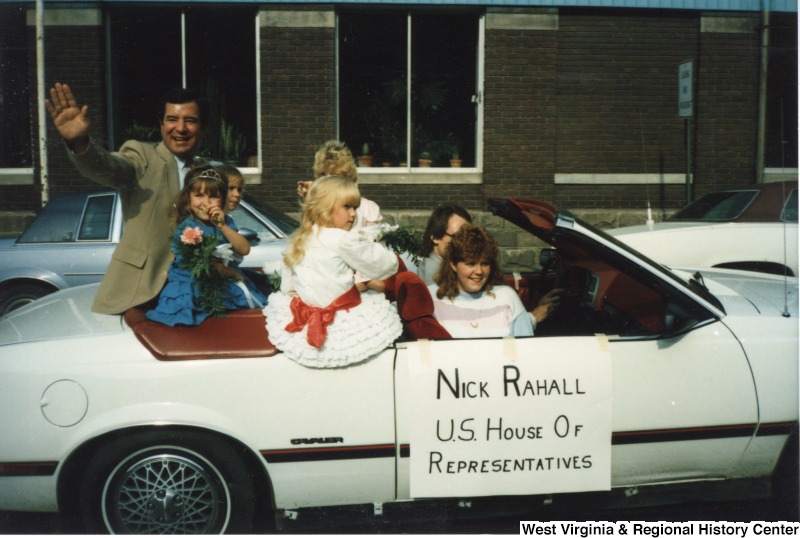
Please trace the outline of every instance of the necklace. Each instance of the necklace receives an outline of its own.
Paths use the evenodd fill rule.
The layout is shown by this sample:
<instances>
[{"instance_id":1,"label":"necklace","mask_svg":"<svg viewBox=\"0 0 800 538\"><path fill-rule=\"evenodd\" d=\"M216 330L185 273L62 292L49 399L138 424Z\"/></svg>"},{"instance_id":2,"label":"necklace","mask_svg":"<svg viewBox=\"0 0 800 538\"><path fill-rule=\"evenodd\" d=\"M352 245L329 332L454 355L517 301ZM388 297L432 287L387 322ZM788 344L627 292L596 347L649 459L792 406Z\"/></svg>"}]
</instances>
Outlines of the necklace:
<instances>
[{"instance_id":1,"label":"necklace","mask_svg":"<svg viewBox=\"0 0 800 538\"><path fill-rule=\"evenodd\" d=\"M477 329L479 327L481 315L482 310L476 309L463 308L463 318L473 329ZM475 313L469 316L468 312L473 312Z\"/></svg>"}]
</instances>

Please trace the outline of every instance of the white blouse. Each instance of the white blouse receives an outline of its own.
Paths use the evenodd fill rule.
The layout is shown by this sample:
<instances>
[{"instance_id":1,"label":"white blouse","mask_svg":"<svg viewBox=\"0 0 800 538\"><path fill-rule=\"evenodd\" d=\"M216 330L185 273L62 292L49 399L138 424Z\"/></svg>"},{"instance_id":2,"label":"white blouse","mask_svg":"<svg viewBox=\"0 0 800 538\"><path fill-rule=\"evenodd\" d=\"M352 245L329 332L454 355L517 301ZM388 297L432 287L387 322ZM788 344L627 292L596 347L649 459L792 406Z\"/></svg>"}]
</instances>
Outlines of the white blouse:
<instances>
[{"instance_id":1,"label":"white blouse","mask_svg":"<svg viewBox=\"0 0 800 538\"><path fill-rule=\"evenodd\" d=\"M361 196L360 204L356 212L356 221L351 231L376 225L382 223L382 215L378 204Z\"/></svg>"},{"instance_id":2,"label":"white blouse","mask_svg":"<svg viewBox=\"0 0 800 538\"><path fill-rule=\"evenodd\" d=\"M442 260L441 256L432 251L428 257L422 259L420 264L416 271L419 277L428 285L434 284L434 278L440 268Z\"/></svg>"},{"instance_id":3,"label":"white blouse","mask_svg":"<svg viewBox=\"0 0 800 538\"><path fill-rule=\"evenodd\" d=\"M525 309L523 303L513 288L503 285L494 286L491 291L493 296L485 292L473 293L461 292L452 300L448 298L439 299L436 295L438 285L428 286L434 302L434 316L453 338L511 337L532 336L534 332L533 318Z\"/></svg>"},{"instance_id":4,"label":"white blouse","mask_svg":"<svg viewBox=\"0 0 800 538\"><path fill-rule=\"evenodd\" d=\"M354 286L354 270L371 279L383 280L396 273L398 268L397 256L380 243L363 241L358 234L335 228L314 226L312 233L308 239L304 258L292 268L283 265L282 272L281 291L288 294L294 292L309 306L326 307L335 299Z\"/></svg>"}]
</instances>

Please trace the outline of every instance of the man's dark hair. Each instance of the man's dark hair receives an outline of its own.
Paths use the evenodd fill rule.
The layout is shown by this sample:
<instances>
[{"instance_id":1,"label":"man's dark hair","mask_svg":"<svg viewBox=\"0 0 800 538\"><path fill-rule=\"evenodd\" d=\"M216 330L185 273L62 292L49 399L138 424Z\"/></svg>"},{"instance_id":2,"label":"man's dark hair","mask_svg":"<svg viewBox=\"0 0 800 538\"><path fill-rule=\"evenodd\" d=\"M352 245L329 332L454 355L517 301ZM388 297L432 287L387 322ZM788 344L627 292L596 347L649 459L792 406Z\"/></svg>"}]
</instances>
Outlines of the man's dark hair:
<instances>
[{"instance_id":1,"label":"man's dark hair","mask_svg":"<svg viewBox=\"0 0 800 538\"><path fill-rule=\"evenodd\" d=\"M207 116L208 109L207 102L200 97L199 93L192 89L180 88L173 88L166 91L161 97L160 101L159 124L163 121L167 103L180 104L195 102L197 103L199 112L201 125L204 127L208 119Z\"/></svg>"},{"instance_id":2,"label":"man's dark hair","mask_svg":"<svg viewBox=\"0 0 800 538\"><path fill-rule=\"evenodd\" d=\"M445 235L450 217L455 214L459 216L471 224L472 219L468 211L456 204L446 204L438 207L433 211L427 223L426 228L423 234L419 255L424 258L430 255L434 247L433 238L440 239Z\"/></svg>"}]
</instances>

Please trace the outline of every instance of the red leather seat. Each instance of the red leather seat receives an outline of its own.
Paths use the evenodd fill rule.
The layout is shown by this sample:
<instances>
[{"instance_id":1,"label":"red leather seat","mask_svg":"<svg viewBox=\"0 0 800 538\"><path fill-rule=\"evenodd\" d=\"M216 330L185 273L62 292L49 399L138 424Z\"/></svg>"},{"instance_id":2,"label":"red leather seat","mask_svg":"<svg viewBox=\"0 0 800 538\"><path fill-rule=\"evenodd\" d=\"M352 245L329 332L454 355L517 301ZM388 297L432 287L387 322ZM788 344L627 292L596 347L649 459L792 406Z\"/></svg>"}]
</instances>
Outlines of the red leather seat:
<instances>
[{"instance_id":1,"label":"red leather seat","mask_svg":"<svg viewBox=\"0 0 800 538\"><path fill-rule=\"evenodd\" d=\"M209 318L198 326L180 326L172 327L149 320L145 317L146 305L129 309L124 316L126 322L139 340L157 359L165 361L234 358L269 357L279 352L269 340L266 328L266 320L261 309L247 309L232 311L224 318Z\"/></svg>"},{"instance_id":2,"label":"red leather seat","mask_svg":"<svg viewBox=\"0 0 800 538\"><path fill-rule=\"evenodd\" d=\"M526 277L522 276L520 273L504 274L504 283L515 290L522 301L526 309L532 309L531 302L531 292L529 283Z\"/></svg>"},{"instance_id":3,"label":"red leather seat","mask_svg":"<svg viewBox=\"0 0 800 538\"><path fill-rule=\"evenodd\" d=\"M407 268L402 258L397 254L398 264L398 269L396 274L384 280L384 291L385 295L390 302L393 302L397 300L397 275L404 272L407 272Z\"/></svg>"},{"instance_id":4,"label":"red leather seat","mask_svg":"<svg viewBox=\"0 0 800 538\"><path fill-rule=\"evenodd\" d=\"M396 275L396 296L398 309L404 328L404 335L410 339L452 339L450 335L433 316L434 308L433 300L427 286L416 274L409 272L401 272Z\"/></svg>"}]
</instances>

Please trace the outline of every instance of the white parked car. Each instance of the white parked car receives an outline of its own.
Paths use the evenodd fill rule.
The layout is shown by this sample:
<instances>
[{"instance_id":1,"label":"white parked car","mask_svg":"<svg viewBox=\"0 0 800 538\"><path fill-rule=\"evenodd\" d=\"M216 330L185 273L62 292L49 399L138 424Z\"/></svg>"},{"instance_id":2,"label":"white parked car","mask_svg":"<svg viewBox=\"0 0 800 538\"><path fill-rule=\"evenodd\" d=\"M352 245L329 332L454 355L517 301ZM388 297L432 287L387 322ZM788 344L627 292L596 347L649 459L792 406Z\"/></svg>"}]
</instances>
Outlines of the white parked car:
<instances>
[{"instance_id":1,"label":"white parked car","mask_svg":"<svg viewBox=\"0 0 800 538\"><path fill-rule=\"evenodd\" d=\"M530 305L552 285L566 288L557 314L540 325L534 338L449 340L433 318L428 290L414 275L398 274L394 293L406 332L398 342L362 363L341 369L310 369L289 360L270 344L260 310L242 310L196 327L171 328L148 321L136 308L119 317L90 312L95 285L71 288L40 299L0 319L0 510L61 512L79 517L88 532L140 533L251 532L254 518L268 511L279 524L303 520L308 508L364 505L375 517L407 502L453 502L468 510L489 501L502 504L519 498L543 511L570 508L576 493L595 507L770 496L772 481L797 478L781 470L797 464L798 368L798 279L731 270L711 270L690 274L652 263L604 233L544 202L493 198L489 207L497 214L553 246L556 262L516 279L519 292Z\"/></svg>"},{"instance_id":2,"label":"white parked car","mask_svg":"<svg viewBox=\"0 0 800 538\"><path fill-rule=\"evenodd\" d=\"M631 226L607 230L610 234L655 260L673 267L720 267L798 276L798 196L796 182L778 182L757 185L706 194L677 212L664 222L651 225Z\"/></svg>"}]
</instances>

